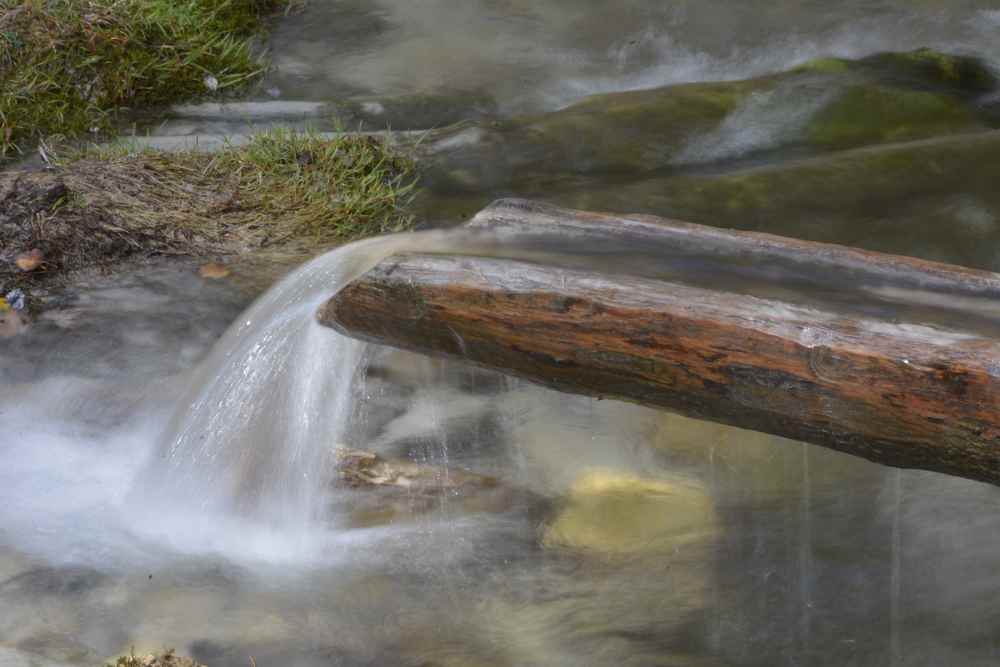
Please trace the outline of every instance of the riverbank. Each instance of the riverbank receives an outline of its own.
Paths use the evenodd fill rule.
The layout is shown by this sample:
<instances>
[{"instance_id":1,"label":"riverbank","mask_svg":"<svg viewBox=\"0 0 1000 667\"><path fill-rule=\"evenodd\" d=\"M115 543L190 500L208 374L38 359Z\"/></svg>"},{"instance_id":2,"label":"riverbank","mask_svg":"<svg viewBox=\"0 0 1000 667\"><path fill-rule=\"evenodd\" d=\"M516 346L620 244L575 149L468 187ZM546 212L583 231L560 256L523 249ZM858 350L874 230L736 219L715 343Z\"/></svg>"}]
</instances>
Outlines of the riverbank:
<instances>
[{"instance_id":1,"label":"riverbank","mask_svg":"<svg viewBox=\"0 0 1000 667\"><path fill-rule=\"evenodd\" d=\"M111 268L128 259L167 255L219 258L273 250L316 249L362 237L407 229L414 221L406 209L413 189L414 162L376 137L353 135L330 137L278 129L256 134L247 143L212 154L197 151L165 152L153 149L108 148L83 151L45 171L12 171L0 173L0 237L5 240L0 256L0 296L16 288L31 291L44 290L71 272L88 268Z\"/></svg>"}]
</instances>

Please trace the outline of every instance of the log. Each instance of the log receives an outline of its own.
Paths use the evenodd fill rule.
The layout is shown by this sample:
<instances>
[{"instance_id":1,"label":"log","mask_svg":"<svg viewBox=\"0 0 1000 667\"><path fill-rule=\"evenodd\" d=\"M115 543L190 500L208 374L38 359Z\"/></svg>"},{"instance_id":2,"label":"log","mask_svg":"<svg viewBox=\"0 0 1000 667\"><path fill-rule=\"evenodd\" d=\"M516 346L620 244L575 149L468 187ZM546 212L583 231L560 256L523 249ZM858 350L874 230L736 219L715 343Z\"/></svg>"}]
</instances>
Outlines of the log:
<instances>
[{"instance_id":1,"label":"log","mask_svg":"<svg viewBox=\"0 0 1000 667\"><path fill-rule=\"evenodd\" d=\"M563 391L631 401L700 418L825 446L891 466L931 470L1000 485L1000 329L993 314L1000 299L1000 275L931 262L753 233L727 231L647 217L589 214L512 201L498 203L478 216L471 225L505 238L531 261L509 254L504 257L415 254L392 256L345 287L319 311L320 322L352 337L429 354L459 358ZM649 260L663 250L673 258L711 257L717 268L739 262L754 279L709 285L678 279L676 272ZM829 307L808 288L757 293L768 275L762 269L775 265L840 285ZM627 261L590 268L593 247L646 248L631 272ZM586 240L587 258L559 257L540 263L536 250L559 239Z\"/></svg>"}]
</instances>

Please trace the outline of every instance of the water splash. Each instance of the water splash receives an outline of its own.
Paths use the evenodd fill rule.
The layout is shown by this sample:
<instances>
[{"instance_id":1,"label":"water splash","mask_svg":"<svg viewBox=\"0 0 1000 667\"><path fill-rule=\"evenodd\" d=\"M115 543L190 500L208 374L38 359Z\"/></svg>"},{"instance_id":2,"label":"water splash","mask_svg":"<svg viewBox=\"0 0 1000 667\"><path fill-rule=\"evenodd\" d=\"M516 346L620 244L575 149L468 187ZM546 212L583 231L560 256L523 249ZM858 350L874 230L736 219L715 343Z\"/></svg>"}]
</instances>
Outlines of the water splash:
<instances>
[{"instance_id":1,"label":"water splash","mask_svg":"<svg viewBox=\"0 0 1000 667\"><path fill-rule=\"evenodd\" d=\"M346 440L356 379L362 366L364 344L320 326L315 320L316 309L336 291L389 255L403 251L443 251L470 245L475 233L424 232L371 239L339 248L302 266L261 297L233 324L194 374L167 427L162 443L135 492L143 497L143 506L162 513L166 507L186 513L191 519L180 523L189 529L215 532L219 515L244 519L280 531L286 537L306 539L315 523L323 518L333 446Z\"/></svg>"},{"instance_id":2,"label":"water splash","mask_svg":"<svg viewBox=\"0 0 1000 667\"><path fill-rule=\"evenodd\" d=\"M755 152L772 149L795 141L815 114L828 103L832 95L830 90L814 90L809 87L784 86L770 91L752 93L746 102L732 113L716 128L705 134L691 137L672 163L680 165L693 164L741 158Z\"/></svg>"}]
</instances>

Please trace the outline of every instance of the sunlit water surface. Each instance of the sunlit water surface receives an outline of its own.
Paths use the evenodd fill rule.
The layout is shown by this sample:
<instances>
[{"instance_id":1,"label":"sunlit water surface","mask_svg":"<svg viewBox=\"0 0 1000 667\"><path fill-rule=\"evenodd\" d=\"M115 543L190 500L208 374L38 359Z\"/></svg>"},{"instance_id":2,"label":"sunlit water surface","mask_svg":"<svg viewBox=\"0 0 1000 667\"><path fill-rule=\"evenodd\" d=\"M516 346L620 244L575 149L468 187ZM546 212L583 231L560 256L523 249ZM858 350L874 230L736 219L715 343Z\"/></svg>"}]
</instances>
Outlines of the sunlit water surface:
<instances>
[{"instance_id":1,"label":"sunlit water surface","mask_svg":"<svg viewBox=\"0 0 1000 667\"><path fill-rule=\"evenodd\" d=\"M351 343L313 323L311 313L337 286L393 250L449 246L448 234L375 242L322 258L245 311L250 298L227 284L199 279L194 266L165 264L84 281L26 335L0 344L0 665L94 665L114 654L174 647L211 665L473 665L994 665L1000 656L1000 492L989 486L928 473L895 471L819 448L607 401L562 395L474 368ZM1000 59L996 2L586 2L565 0L449 3L382 0L375 2L322 2L278 25L271 42L277 66L264 88L279 99L314 100L427 93L488 94L498 115L558 108L591 93L690 81L739 78L787 68L811 58L933 46ZM458 494L394 498L386 514L359 511L359 493L333 484L329 452L337 443L426 464L443 472L466 470L497 477L508 492L501 502L476 503ZM550 530L571 512L579 480L594 472L677 490L624 508L626 516L641 516L638 529L615 512L594 519L588 539L608 542L604 550L561 545ZM240 127L235 117L209 129Z\"/></svg>"}]
</instances>

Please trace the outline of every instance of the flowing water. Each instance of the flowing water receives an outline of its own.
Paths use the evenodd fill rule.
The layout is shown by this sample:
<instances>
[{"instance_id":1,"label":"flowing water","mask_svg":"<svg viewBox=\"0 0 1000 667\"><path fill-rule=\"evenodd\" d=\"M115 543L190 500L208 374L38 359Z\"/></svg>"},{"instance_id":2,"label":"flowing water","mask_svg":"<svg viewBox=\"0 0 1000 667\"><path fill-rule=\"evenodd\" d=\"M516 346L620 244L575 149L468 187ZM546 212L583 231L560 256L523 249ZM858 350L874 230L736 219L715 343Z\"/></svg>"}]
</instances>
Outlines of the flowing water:
<instances>
[{"instance_id":1,"label":"flowing water","mask_svg":"<svg viewBox=\"0 0 1000 667\"><path fill-rule=\"evenodd\" d=\"M995 665L1000 656L1000 490L931 473L893 470L824 449L618 403L565 395L471 367L353 342L315 324L313 312L339 286L392 252L412 250L518 255L559 252L556 260L615 270L639 265L633 248L533 246L471 233L436 231L361 242L307 262L254 302L234 285L200 279L193 265L171 261L81 280L27 335L0 341L0 666L96 665L114 654L175 648L211 665L356 666L591 665ZM261 88L262 99L356 103L409 118L416 129L559 109L589 94L764 75L823 56L851 57L930 46L1000 62L1000 3L983 0L803 2L533 0L516 1L315 0L304 13L279 22L270 44L277 67ZM796 216L774 229L995 268L998 202L975 182L972 164L965 185L883 210L878 202L844 210L847 222L818 230ZM687 264L676 278L757 292L764 282L783 296L875 316L997 331L993 308L848 288L837 277L795 274L786 267ZM782 165L803 155L780 140L824 105L823 91L780 89L753 97L710 133L693 136L658 176L744 169L748 161ZM425 465L437 480L427 492L374 493L337 484L332 451L339 444ZM667 212L645 176L592 172L568 176L553 200L574 203L603 190L617 192L621 209ZM539 194L509 179L473 192L440 189L424 204L431 225L465 215L495 194ZM179 114L157 127L162 134L241 131L249 119L224 112L211 118ZM450 481L471 472L500 482L462 491ZM927 208L937 226L920 234L882 220L924 221ZM667 256L646 247L643 262Z\"/></svg>"}]
</instances>

